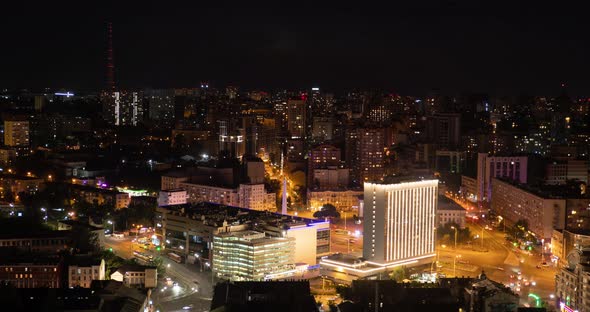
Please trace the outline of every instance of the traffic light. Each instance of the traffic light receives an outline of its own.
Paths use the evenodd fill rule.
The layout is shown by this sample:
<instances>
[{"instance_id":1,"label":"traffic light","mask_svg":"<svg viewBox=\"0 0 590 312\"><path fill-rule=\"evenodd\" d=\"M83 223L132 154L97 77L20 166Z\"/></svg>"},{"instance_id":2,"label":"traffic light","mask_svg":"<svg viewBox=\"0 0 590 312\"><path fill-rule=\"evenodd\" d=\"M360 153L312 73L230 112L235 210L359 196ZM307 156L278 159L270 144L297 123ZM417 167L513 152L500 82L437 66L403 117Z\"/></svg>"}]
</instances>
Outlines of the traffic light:
<instances>
[{"instance_id":1,"label":"traffic light","mask_svg":"<svg viewBox=\"0 0 590 312\"><path fill-rule=\"evenodd\" d=\"M108 249L110 250L108 251L113 252L113 248L112 247Z\"/></svg>"},{"instance_id":2,"label":"traffic light","mask_svg":"<svg viewBox=\"0 0 590 312\"><path fill-rule=\"evenodd\" d=\"M156 251L160 251L161 249L160 245L159 247L158 245L156 248Z\"/></svg>"}]
</instances>

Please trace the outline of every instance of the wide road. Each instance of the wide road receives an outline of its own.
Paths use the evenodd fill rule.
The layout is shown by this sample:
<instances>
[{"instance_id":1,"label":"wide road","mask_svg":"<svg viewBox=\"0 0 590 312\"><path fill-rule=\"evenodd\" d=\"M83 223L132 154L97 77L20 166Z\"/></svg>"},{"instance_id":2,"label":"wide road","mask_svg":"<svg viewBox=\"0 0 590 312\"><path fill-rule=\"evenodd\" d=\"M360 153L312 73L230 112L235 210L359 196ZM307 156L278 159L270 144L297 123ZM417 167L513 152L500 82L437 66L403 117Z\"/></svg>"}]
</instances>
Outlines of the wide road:
<instances>
[{"instance_id":1,"label":"wide road","mask_svg":"<svg viewBox=\"0 0 590 312\"><path fill-rule=\"evenodd\" d=\"M551 302L554 291L556 268L539 266L542 261L540 253L533 252L524 252L513 247L505 238L505 234L500 231L483 229L483 248L481 238L473 240L472 246L460 245L456 250L452 244L446 246L438 244L439 271L449 276L465 276L477 276L483 270L490 279L509 286L521 296L521 304L528 304L534 307L537 303L528 294L533 294L541 297L543 301ZM468 224L472 235L482 235L482 226L475 224Z\"/></svg>"},{"instance_id":2,"label":"wide road","mask_svg":"<svg viewBox=\"0 0 590 312\"><path fill-rule=\"evenodd\" d=\"M108 237L105 240L105 247L112 248L114 253L123 258L129 259L133 258L133 253L134 249L156 256L160 256L163 260L166 270L165 274L159 275L158 286L152 292L152 299L154 303L155 311L209 311L213 290L211 276L211 271L206 270L200 273L200 266L193 264L179 264L169 259L164 255L158 255L156 251L143 249L139 244L135 243L128 237L119 239ZM170 278L174 282L178 284L177 286L167 285L166 278Z\"/></svg>"}]
</instances>

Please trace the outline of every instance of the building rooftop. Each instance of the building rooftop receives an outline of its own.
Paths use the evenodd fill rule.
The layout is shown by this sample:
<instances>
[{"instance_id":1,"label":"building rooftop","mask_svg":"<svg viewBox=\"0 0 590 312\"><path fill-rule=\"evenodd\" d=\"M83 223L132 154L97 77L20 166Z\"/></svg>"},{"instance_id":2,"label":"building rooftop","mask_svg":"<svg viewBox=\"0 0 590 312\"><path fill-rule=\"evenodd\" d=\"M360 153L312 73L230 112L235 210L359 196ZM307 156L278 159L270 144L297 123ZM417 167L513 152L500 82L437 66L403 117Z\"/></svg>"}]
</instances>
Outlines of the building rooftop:
<instances>
[{"instance_id":1,"label":"building rooftop","mask_svg":"<svg viewBox=\"0 0 590 312\"><path fill-rule=\"evenodd\" d=\"M18 254L11 252L10 254L4 253L0 257L0 265L47 265L54 266L58 265L61 261L60 257L54 256L42 256L31 254Z\"/></svg>"},{"instance_id":2,"label":"building rooftop","mask_svg":"<svg viewBox=\"0 0 590 312\"><path fill-rule=\"evenodd\" d=\"M137 264L127 264L118 268L116 271L124 275L125 274L128 272L141 272L146 270L147 269L156 269L156 267L150 266L145 266Z\"/></svg>"},{"instance_id":3,"label":"building rooftop","mask_svg":"<svg viewBox=\"0 0 590 312\"><path fill-rule=\"evenodd\" d=\"M536 185L522 184L508 179L500 178L493 178L513 186L532 194L545 199L581 199L590 197L588 193L582 195L581 191L580 184L576 184L572 183L564 185Z\"/></svg>"},{"instance_id":4,"label":"building rooftop","mask_svg":"<svg viewBox=\"0 0 590 312\"><path fill-rule=\"evenodd\" d=\"M438 199L438 205L437 210L452 211L465 211L465 209L459 205L445 197L446 196L439 196Z\"/></svg>"},{"instance_id":5,"label":"building rooftop","mask_svg":"<svg viewBox=\"0 0 590 312\"><path fill-rule=\"evenodd\" d=\"M229 225L252 224L256 226L268 225L277 226L289 226L289 224L305 224L309 226L317 224L323 224L327 222L323 220L305 218L296 216L284 215L274 212L254 210L205 202L193 204L187 203L187 204L158 207L158 211L186 217L195 220L202 220L205 224L216 227L222 227L224 224Z\"/></svg>"},{"instance_id":6,"label":"building rooftop","mask_svg":"<svg viewBox=\"0 0 590 312\"><path fill-rule=\"evenodd\" d=\"M383 181L378 181L372 182L370 183L379 184L385 184L383 185L392 184L407 183L433 180L437 180L437 178L431 175L404 175L400 176L389 176L385 177Z\"/></svg>"},{"instance_id":7,"label":"building rooftop","mask_svg":"<svg viewBox=\"0 0 590 312\"><path fill-rule=\"evenodd\" d=\"M76 256L69 258L67 262L69 266L74 266L85 267L98 266L102 263L102 259L96 257L83 255L84 256Z\"/></svg>"},{"instance_id":8,"label":"building rooftop","mask_svg":"<svg viewBox=\"0 0 590 312\"><path fill-rule=\"evenodd\" d=\"M41 231L29 233L25 232L13 233L0 233L0 239L28 239L51 238L68 238L72 235L70 231Z\"/></svg>"}]
</instances>

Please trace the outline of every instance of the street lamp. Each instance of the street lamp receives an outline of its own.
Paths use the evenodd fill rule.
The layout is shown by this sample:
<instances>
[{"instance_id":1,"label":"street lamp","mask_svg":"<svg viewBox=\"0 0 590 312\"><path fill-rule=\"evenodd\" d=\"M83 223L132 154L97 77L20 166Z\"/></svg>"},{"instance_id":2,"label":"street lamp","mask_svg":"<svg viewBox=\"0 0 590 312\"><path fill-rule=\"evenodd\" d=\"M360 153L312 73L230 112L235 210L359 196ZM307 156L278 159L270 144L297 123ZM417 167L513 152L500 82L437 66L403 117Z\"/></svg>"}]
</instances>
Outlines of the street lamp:
<instances>
[{"instance_id":1,"label":"street lamp","mask_svg":"<svg viewBox=\"0 0 590 312\"><path fill-rule=\"evenodd\" d=\"M457 237L458 229L454 226L450 226L452 227L450 228L455 230L455 249L457 249Z\"/></svg>"},{"instance_id":2,"label":"street lamp","mask_svg":"<svg viewBox=\"0 0 590 312\"><path fill-rule=\"evenodd\" d=\"M113 235L115 231L114 230L115 225L113 221L111 220L107 220L107 223L111 225L112 225L112 233Z\"/></svg>"}]
</instances>

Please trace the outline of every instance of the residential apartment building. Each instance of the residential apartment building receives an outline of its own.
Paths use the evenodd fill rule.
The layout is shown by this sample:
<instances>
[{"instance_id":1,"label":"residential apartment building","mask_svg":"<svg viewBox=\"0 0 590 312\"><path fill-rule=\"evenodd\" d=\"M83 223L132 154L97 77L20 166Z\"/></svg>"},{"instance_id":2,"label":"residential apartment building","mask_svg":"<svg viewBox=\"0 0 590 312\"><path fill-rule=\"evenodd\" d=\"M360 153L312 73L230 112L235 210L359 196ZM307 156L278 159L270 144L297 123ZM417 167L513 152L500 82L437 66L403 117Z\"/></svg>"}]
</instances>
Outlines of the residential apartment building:
<instances>
[{"instance_id":1,"label":"residential apartment building","mask_svg":"<svg viewBox=\"0 0 590 312\"><path fill-rule=\"evenodd\" d=\"M186 190L182 189L171 189L167 190L162 190L159 192L158 203L159 206L177 205L186 204L188 195Z\"/></svg>"},{"instance_id":2,"label":"residential apartment building","mask_svg":"<svg viewBox=\"0 0 590 312\"><path fill-rule=\"evenodd\" d=\"M385 131L383 128L357 128L355 136L349 136L351 140L348 141L347 144L353 145L354 153L352 154L354 158L351 160L353 180L358 178L358 183L380 181L382 180L385 173L384 166Z\"/></svg>"},{"instance_id":3,"label":"residential apartment building","mask_svg":"<svg viewBox=\"0 0 590 312\"><path fill-rule=\"evenodd\" d=\"M492 195L492 178L505 178L520 183L527 183L527 172L528 156L491 156L485 153L479 153L477 163L477 187L476 200L479 202L490 202Z\"/></svg>"},{"instance_id":4,"label":"residential apartment building","mask_svg":"<svg viewBox=\"0 0 590 312\"><path fill-rule=\"evenodd\" d=\"M312 211L316 211L326 204L330 204L336 207L338 211L342 211L359 214L360 200L363 194L363 190L325 190L321 191L308 191L308 203Z\"/></svg>"},{"instance_id":5,"label":"residential apartment building","mask_svg":"<svg viewBox=\"0 0 590 312\"><path fill-rule=\"evenodd\" d=\"M332 167L339 167L341 160L341 150L334 146L325 144L314 147L310 150L308 160L308 185L310 189L313 188L315 180L317 179L315 169L318 169Z\"/></svg>"},{"instance_id":6,"label":"residential apartment building","mask_svg":"<svg viewBox=\"0 0 590 312\"><path fill-rule=\"evenodd\" d=\"M530 231L536 234L538 238L542 238L549 242L552 236L553 229L563 229L566 224L566 199L553 197L531 189L525 189L523 185L518 185L496 178L492 178L492 196L491 209L498 215L508 219L512 224L521 219L528 221Z\"/></svg>"},{"instance_id":7,"label":"residential apartment building","mask_svg":"<svg viewBox=\"0 0 590 312\"><path fill-rule=\"evenodd\" d=\"M12 147L30 147L30 142L29 133L30 131L29 126L29 122L25 119L13 118L15 119L8 119L4 121L4 145Z\"/></svg>"}]
</instances>

